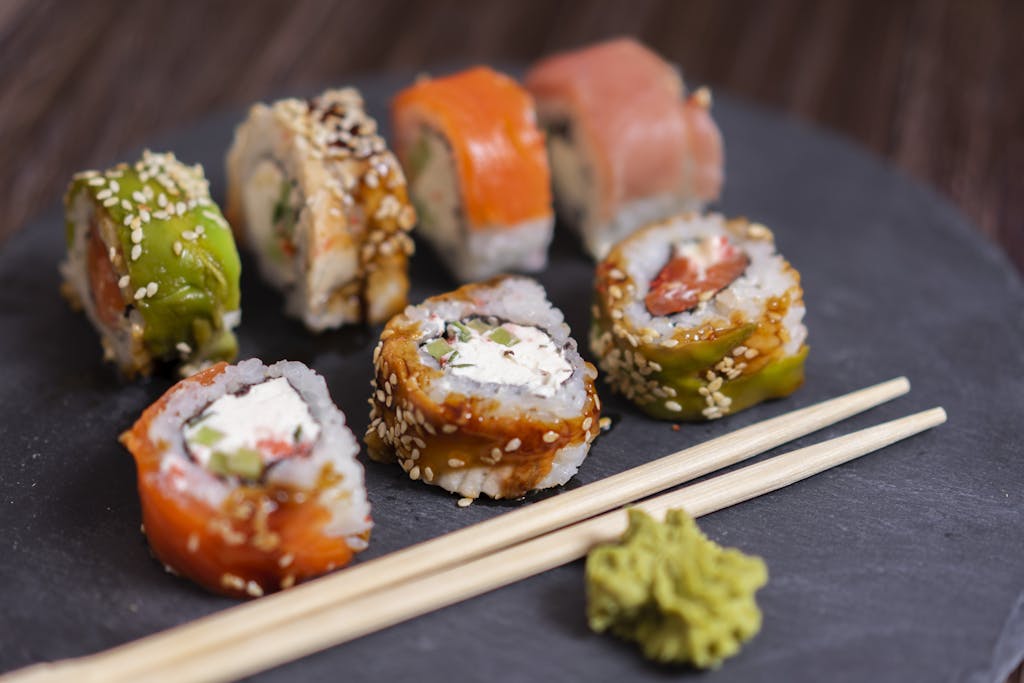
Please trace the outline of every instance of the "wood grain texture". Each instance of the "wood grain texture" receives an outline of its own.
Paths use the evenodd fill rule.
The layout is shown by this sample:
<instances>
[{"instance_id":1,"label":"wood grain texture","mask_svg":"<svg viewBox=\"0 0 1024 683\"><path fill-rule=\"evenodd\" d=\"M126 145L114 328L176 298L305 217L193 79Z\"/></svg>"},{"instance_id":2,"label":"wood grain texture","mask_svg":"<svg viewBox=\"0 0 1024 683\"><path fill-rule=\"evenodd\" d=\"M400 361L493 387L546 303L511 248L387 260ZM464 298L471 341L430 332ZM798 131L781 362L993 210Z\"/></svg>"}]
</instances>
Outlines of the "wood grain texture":
<instances>
[{"instance_id":1,"label":"wood grain texture","mask_svg":"<svg viewBox=\"0 0 1024 683\"><path fill-rule=\"evenodd\" d=\"M846 0L686 1L629 0L481 2L438 0L429 3L299 0L291 3L230 0L205 2L6 0L0 4L0 198L0 238L10 234L59 195L72 171L112 161L123 150L214 110L241 106L274 92L325 82L343 83L347 75L382 68L413 68L450 60L526 60L616 34L635 34L684 67L688 81L720 87L848 135L949 197L1024 270L1024 70L1019 68L1019 36L1024 34L1024 4L1015 0L923 0L895 2Z\"/></svg>"}]
</instances>

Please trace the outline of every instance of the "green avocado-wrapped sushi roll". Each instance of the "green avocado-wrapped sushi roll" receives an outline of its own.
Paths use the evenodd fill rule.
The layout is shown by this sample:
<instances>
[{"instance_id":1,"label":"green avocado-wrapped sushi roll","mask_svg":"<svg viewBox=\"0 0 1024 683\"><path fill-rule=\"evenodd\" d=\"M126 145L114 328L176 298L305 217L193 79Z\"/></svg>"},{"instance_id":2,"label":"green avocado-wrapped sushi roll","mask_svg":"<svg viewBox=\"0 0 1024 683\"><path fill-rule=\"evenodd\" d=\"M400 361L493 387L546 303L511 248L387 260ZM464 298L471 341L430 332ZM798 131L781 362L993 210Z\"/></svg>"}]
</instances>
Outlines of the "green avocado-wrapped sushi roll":
<instances>
[{"instance_id":1,"label":"green avocado-wrapped sushi roll","mask_svg":"<svg viewBox=\"0 0 1024 683\"><path fill-rule=\"evenodd\" d=\"M654 418L674 420L714 420L770 398L787 396L803 383L806 352L803 298L799 274L775 249L773 233L764 226L744 220L725 220L722 216L685 214L644 228L617 244L598 266L590 343L609 384Z\"/></svg>"},{"instance_id":2,"label":"green avocado-wrapped sushi roll","mask_svg":"<svg viewBox=\"0 0 1024 683\"><path fill-rule=\"evenodd\" d=\"M184 166L171 154L145 152L136 164L121 163L105 171L85 171L75 175L65 197L67 258L61 265L63 292L75 308L81 308L100 334L106 360L113 361L127 377L151 374L159 364L174 365L185 376L215 361L233 361L238 349L232 329L240 322L239 258L230 228L212 199L201 166Z\"/></svg>"}]
</instances>

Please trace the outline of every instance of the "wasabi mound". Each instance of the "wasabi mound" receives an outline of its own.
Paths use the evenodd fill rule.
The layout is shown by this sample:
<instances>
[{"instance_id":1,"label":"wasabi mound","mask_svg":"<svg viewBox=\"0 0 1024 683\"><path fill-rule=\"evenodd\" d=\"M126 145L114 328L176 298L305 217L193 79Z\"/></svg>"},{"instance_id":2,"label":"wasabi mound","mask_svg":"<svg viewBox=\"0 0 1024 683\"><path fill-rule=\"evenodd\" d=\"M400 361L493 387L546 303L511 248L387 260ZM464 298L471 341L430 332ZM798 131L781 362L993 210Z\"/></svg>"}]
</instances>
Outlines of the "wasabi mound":
<instances>
[{"instance_id":1,"label":"wasabi mound","mask_svg":"<svg viewBox=\"0 0 1024 683\"><path fill-rule=\"evenodd\" d=\"M646 657L664 663L688 663L700 668L718 667L724 659L737 653L741 645L759 631L762 617L753 595L767 582L767 569L763 560L731 548L723 548L706 537L684 510L669 510L663 524L637 508L629 511L629 527L618 544L601 545L589 554L586 564L586 579L589 625L596 633L610 631L618 637L638 643Z\"/></svg>"}]
</instances>

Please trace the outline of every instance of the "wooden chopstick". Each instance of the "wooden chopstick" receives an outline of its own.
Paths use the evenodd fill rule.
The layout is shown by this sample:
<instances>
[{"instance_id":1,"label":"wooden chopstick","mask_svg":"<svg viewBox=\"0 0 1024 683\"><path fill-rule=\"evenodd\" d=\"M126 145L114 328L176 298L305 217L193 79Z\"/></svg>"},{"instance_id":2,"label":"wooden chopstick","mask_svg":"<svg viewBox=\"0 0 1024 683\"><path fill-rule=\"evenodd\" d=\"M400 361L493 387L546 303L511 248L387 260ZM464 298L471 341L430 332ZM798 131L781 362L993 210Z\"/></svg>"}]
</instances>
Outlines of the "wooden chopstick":
<instances>
[{"instance_id":1,"label":"wooden chopstick","mask_svg":"<svg viewBox=\"0 0 1024 683\"><path fill-rule=\"evenodd\" d=\"M177 662L200 647L216 651L232 641L240 640L331 604L339 604L383 587L455 565L664 490L738 462L818 430L907 393L910 387L908 379L901 377L748 426L627 471L436 538L261 599L208 616L91 657L105 659L102 680L132 679L141 663L148 666Z\"/></svg>"},{"instance_id":2,"label":"wooden chopstick","mask_svg":"<svg viewBox=\"0 0 1024 683\"><path fill-rule=\"evenodd\" d=\"M333 603L290 623L258 633L219 650L206 650L176 662L173 668L144 670L147 682L221 681L252 674L373 632L515 582L583 557L595 545L616 539L625 529L627 515L618 509L458 566L417 578L339 605ZM947 419L943 408L935 408L781 455L641 503L636 506L660 517L667 509L681 507L694 516L704 515L786 486L943 423Z\"/></svg>"}]
</instances>

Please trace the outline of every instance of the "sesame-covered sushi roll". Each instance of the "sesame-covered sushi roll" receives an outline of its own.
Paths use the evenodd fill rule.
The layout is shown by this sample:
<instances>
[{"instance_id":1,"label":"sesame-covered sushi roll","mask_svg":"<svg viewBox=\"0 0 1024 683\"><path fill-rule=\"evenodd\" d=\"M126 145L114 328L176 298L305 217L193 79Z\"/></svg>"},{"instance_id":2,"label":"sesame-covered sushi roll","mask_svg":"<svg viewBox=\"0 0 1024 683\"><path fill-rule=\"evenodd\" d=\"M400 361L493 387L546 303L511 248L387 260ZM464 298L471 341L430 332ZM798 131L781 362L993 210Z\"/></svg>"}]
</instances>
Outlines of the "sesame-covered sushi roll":
<instances>
[{"instance_id":1,"label":"sesame-covered sushi roll","mask_svg":"<svg viewBox=\"0 0 1024 683\"><path fill-rule=\"evenodd\" d=\"M576 473L598 431L600 403L594 387L596 368L582 360L561 312L548 303L543 287L529 278L508 276L464 287L408 308L389 322L374 353L375 374L370 423L365 439L372 459L398 462L409 476L473 499L483 494L496 498L517 498L530 491L564 484Z\"/></svg>"},{"instance_id":2,"label":"sesame-covered sushi roll","mask_svg":"<svg viewBox=\"0 0 1024 683\"><path fill-rule=\"evenodd\" d=\"M407 199L405 179L399 164L378 133L375 120L366 113L360 94L354 89L329 90L309 100L287 99L268 105L253 105L246 120L236 129L234 142L227 156L228 195L226 211L242 242L255 254L264 279L285 293L287 313L302 320L311 331L322 331L350 323L381 323L405 307L408 288L408 258L414 247L407 233L415 222L415 212Z\"/></svg>"},{"instance_id":3,"label":"sesame-covered sushi roll","mask_svg":"<svg viewBox=\"0 0 1024 683\"><path fill-rule=\"evenodd\" d=\"M238 348L232 329L240 322L239 259L231 231L211 197L201 166L182 165L173 155L145 152L136 164L121 163L105 171L87 171L76 174L65 196L67 257L60 267L63 278L62 291L74 307L81 308L100 334L106 360L114 361L127 376L148 375L160 364L176 365L186 375L213 361L234 359Z\"/></svg>"},{"instance_id":4,"label":"sesame-covered sushi roll","mask_svg":"<svg viewBox=\"0 0 1024 683\"><path fill-rule=\"evenodd\" d=\"M776 250L772 233L762 225L742 220L725 220L718 214L703 216L687 214L645 227L615 246L598 266L590 345L609 384L655 418L676 420L716 419L768 399L788 395L803 383L806 329L802 322L805 311L799 274Z\"/></svg>"},{"instance_id":5,"label":"sesame-covered sushi roll","mask_svg":"<svg viewBox=\"0 0 1024 683\"><path fill-rule=\"evenodd\" d=\"M535 272L545 268L554 220L543 134L538 130L532 97L511 78L482 66L447 77L421 80L398 94L392 104L396 150L409 177L411 193L419 216L419 233L432 243L455 277L463 282L482 279L507 271Z\"/></svg>"},{"instance_id":6,"label":"sesame-covered sushi roll","mask_svg":"<svg viewBox=\"0 0 1024 683\"><path fill-rule=\"evenodd\" d=\"M154 554L169 570L185 576L212 591L237 596L259 596L345 565L367 545L371 524L361 465L356 459L359 447L342 414L332 402L323 378L300 363L283 361L267 366L253 358L234 365L218 364L176 384L148 409L120 440L135 458L145 531Z\"/></svg>"},{"instance_id":7,"label":"sesame-covered sushi roll","mask_svg":"<svg viewBox=\"0 0 1024 683\"><path fill-rule=\"evenodd\" d=\"M710 94L704 87L688 95L675 67L635 40L621 38L543 59L528 72L524 83L536 99L540 121L546 130L557 206L561 216L579 231L586 249L599 260L613 244L645 223L665 218L679 211L698 208L718 197L723 179L723 149L721 135L710 113Z\"/></svg>"}]
</instances>

